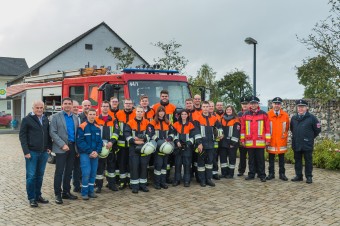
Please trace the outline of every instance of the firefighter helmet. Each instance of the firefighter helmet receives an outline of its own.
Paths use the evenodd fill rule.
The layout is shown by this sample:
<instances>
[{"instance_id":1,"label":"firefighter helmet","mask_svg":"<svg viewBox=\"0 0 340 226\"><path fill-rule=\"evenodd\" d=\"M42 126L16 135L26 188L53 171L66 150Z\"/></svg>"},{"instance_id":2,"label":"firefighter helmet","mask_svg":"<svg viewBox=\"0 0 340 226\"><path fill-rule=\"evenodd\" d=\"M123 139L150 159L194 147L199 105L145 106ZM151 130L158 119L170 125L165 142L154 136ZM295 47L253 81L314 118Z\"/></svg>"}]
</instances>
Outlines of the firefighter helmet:
<instances>
[{"instance_id":1,"label":"firefighter helmet","mask_svg":"<svg viewBox=\"0 0 340 226\"><path fill-rule=\"evenodd\" d=\"M141 150L141 153L147 155L149 155L155 152L157 145L157 143L153 140L150 141L144 144Z\"/></svg>"},{"instance_id":2,"label":"firefighter helmet","mask_svg":"<svg viewBox=\"0 0 340 226\"><path fill-rule=\"evenodd\" d=\"M174 148L174 144L175 143L166 141L160 146L159 151L162 153L167 154L171 154L173 152Z\"/></svg>"},{"instance_id":3,"label":"firefighter helmet","mask_svg":"<svg viewBox=\"0 0 340 226\"><path fill-rule=\"evenodd\" d=\"M106 158L109 154L111 149L107 149L105 144L102 148L102 151L98 154L99 158Z\"/></svg>"}]
</instances>

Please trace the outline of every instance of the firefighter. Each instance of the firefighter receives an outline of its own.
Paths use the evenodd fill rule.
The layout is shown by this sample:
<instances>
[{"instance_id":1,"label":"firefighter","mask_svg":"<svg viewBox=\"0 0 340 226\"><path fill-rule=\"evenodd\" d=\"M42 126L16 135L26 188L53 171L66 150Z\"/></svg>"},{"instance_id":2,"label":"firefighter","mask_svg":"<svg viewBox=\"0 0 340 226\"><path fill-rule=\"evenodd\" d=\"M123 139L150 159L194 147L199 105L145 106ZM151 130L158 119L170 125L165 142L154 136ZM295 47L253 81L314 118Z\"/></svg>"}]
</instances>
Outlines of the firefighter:
<instances>
[{"instance_id":1,"label":"firefighter","mask_svg":"<svg viewBox=\"0 0 340 226\"><path fill-rule=\"evenodd\" d=\"M99 156L98 166L96 178L96 193L101 193L102 188L103 184L104 174L105 167L106 167L108 174L107 173L108 188L113 191L118 191L118 188L116 186L115 169L116 171L116 157L115 153L117 141L118 140L119 128L118 121L109 115L109 111L110 105L108 101L103 101L101 105L101 114L95 118L96 124L100 126L101 134L102 139L106 149L111 150L107 156Z\"/></svg>"},{"instance_id":2,"label":"firefighter","mask_svg":"<svg viewBox=\"0 0 340 226\"><path fill-rule=\"evenodd\" d=\"M98 154L102 151L103 143L102 139L101 139L99 126L95 124L96 110L91 108L88 112L86 121L80 125L78 129L76 142L80 156L80 160L82 175L82 188L81 193L83 200L87 200L90 198L96 198L97 196L94 192L94 185L98 163Z\"/></svg>"},{"instance_id":3,"label":"firefighter","mask_svg":"<svg viewBox=\"0 0 340 226\"><path fill-rule=\"evenodd\" d=\"M193 121L192 115L195 111L193 103L193 99L191 98L187 98L185 101L185 108L187 111L189 115L188 118L189 121Z\"/></svg>"},{"instance_id":4,"label":"firefighter","mask_svg":"<svg viewBox=\"0 0 340 226\"><path fill-rule=\"evenodd\" d=\"M142 95L140 98L140 105L143 109L143 118L147 119L150 123L153 120L155 113L154 109L149 106L149 99L147 95Z\"/></svg>"},{"instance_id":5,"label":"firefighter","mask_svg":"<svg viewBox=\"0 0 340 226\"><path fill-rule=\"evenodd\" d=\"M219 118L220 122L224 114L224 105L222 101L218 101L217 103L216 101L216 108L215 106L216 110L215 112L216 116Z\"/></svg>"},{"instance_id":6,"label":"firefighter","mask_svg":"<svg viewBox=\"0 0 340 226\"><path fill-rule=\"evenodd\" d=\"M245 172L247 163L247 149L241 145L240 147L239 145L240 160L238 168L238 172L237 176L243 176ZM249 98L244 96L240 99L241 106L241 110L237 115L240 120L242 120L242 117L245 112L249 110L250 105L249 104Z\"/></svg>"},{"instance_id":7,"label":"firefighter","mask_svg":"<svg viewBox=\"0 0 340 226\"><path fill-rule=\"evenodd\" d=\"M116 115L119 110L119 101L117 97L114 96L110 98L110 109L109 114L112 118L116 118Z\"/></svg>"},{"instance_id":8,"label":"firefighter","mask_svg":"<svg viewBox=\"0 0 340 226\"><path fill-rule=\"evenodd\" d=\"M239 146L239 141L241 128L241 124L239 119L233 106L229 105L225 108L225 113L221 120L222 128L225 135L223 139L219 142L220 148L220 153L221 169L222 177L229 179L232 179L234 176L234 172L236 161L236 156L237 150Z\"/></svg>"},{"instance_id":9,"label":"firefighter","mask_svg":"<svg viewBox=\"0 0 340 226\"><path fill-rule=\"evenodd\" d=\"M126 138L123 133L124 130L127 122L132 119L135 118L135 112L133 109L133 103L131 99L125 99L124 102L124 109L117 112L116 117L117 119L119 124L120 132L118 140L118 148L117 157L119 169L120 182L119 187L120 190L126 188L128 181L129 175L128 171L129 169L128 165L129 159L129 150Z\"/></svg>"},{"instance_id":10,"label":"firefighter","mask_svg":"<svg viewBox=\"0 0 340 226\"><path fill-rule=\"evenodd\" d=\"M313 167L312 156L314 145L314 140L318 135L321 131L321 124L319 120L313 115L308 111L307 102L301 99L296 102L297 108L297 113L291 119L290 125L290 129L292 133L292 146L294 153L295 166L295 170L296 176L290 180L295 182L299 181L303 181L302 166L302 156L304 156L305 164L305 169L306 183L312 183L312 173Z\"/></svg>"},{"instance_id":11,"label":"firefighter","mask_svg":"<svg viewBox=\"0 0 340 226\"><path fill-rule=\"evenodd\" d=\"M215 136L214 147L214 152L213 163L212 178L216 180L220 180L220 177L218 173L218 155L219 141ZM208 101L209 103L209 114L212 116L217 118L219 122L221 122L219 117L217 117L217 116L214 110L215 110L215 105L213 101Z\"/></svg>"},{"instance_id":12,"label":"firefighter","mask_svg":"<svg viewBox=\"0 0 340 226\"><path fill-rule=\"evenodd\" d=\"M176 110L176 106L173 104L169 102L169 94L168 90L162 90L160 93L160 102L153 105L153 108L155 112L156 112L159 106L163 106L165 109L166 116L169 120L172 125L174 123L176 119L175 116ZM170 178L170 174L171 166L175 165L174 164L174 156L172 155L170 155L168 161L166 178L166 182L170 184L172 183L172 179Z\"/></svg>"},{"instance_id":13,"label":"firefighter","mask_svg":"<svg viewBox=\"0 0 340 226\"><path fill-rule=\"evenodd\" d=\"M244 179L249 180L253 180L256 172L257 172L261 182L266 182L264 149L269 144L271 139L269 122L267 113L261 110L259 106L259 98L253 95L250 99L250 106L249 110L244 113L242 117L241 124L241 144L247 149L249 157L248 163L249 167L249 171L248 176ZM257 170L255 167L255 160L257 164Z\"/></svg>"},{"instance_id":14,"label":"firefighter","mask_svg":"<svg viewBox=\"0 0 340 226\"><path fill-rule=\"evenodd\" d=\"M166 114L164 106L159 106L156 111L154 120L148 125L148 129L147 133L150 138L157 142L157 152L155 153L154 166L154 186L157 190L162 188L167 189L168 187L166 179L168 160L169 154L165 153L161 151L161 145L165 142L172 142L174 137L173 132L173 128L169 120L166 116Z\"/></svg>"},{"instance_id":15,"label":"firefighter","mask_svg":"<svg viewBox=\"0 0 340 226\"><path fill-rule=\"evenodd\" d=\"M192 148L193 150L195 132L195 128L192 122L189 121L189 110L182 110L179 115L178 121L174 123L173 128L174 126L174 132L175 138L174 142L176 146L175 161L175 175L174 179L173 186L179 185L181 180L181 170L183 164L184 173L183 177L184 183L184 187L190 187L191 176Z\"/></svg>"},{"instance_id":16,"label":"firefighter","mask_svg":"<svg viewBox=\"0 0 340 226\"><path fill-rule=\"evenodd\" d=\"M284 181L287 181L288 179L285 174L285 167L284 156L288 149L287 145L289 126L289 116L287 112L283 111L281 107L282 103L282 99L279 97L275 97L272 101L272 109L268 113L268 117L270 122L271 134L271 138L270 143L266 150L269 154L269 173L266 179L270 180L275 178L275 171L274 165L275 155L277 154L279 158L279 178Z\"/></svg>"},{"instance_id":17,"label":"firefighter","mask_svg":"<svg viewBox=\"0 0 340 226\"><path fill-rule=\"evenodd\" d=\"M209 102L203 100L202 105L202 113L194 122L195 128L199 133L195 140L197 144L198 160L198 175L200 186L204 187L207 185L211 186L215 186L215 184L212 180L212 175L214 148L214 141L215 139L213 131L215 126L218 132L217 136L218 140L223 138L223 132L220 123L217 118L209 114Z\"/></svg>"},{"instance_id":18,"label":"firefighter","mask_svg":"<svg viewBox=\"0 0 340 226\"><path fill-rule=\"evenodd\" d=\"M129 158L130 174L131 176L130 181L130 185L133 193L138 193L139 190L142 190L144 192L149 192L149 189L147 187L147 167L149 163L149 155L146 155L140 152L140 149L137 148L138 145L142 145L146 143L149 139L147 133L146 135L146 130L149 123L147 119L143 118L144 110L142 106L136 106L136 117L128 122L124 130L124 136L129 144Z\"/></svg>"}]
</instances>

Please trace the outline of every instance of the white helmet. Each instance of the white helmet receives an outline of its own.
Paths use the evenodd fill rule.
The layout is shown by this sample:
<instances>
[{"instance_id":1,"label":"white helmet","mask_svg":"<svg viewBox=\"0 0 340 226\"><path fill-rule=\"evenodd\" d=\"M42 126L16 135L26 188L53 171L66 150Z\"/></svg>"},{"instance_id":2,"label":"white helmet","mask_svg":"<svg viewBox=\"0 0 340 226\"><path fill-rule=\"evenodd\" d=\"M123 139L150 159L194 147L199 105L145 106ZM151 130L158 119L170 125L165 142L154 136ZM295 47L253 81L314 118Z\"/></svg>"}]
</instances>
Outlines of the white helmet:
<instances>
[{"instance_id":1,"label":"white helmet","mask_svg":"<svg viewBox=\"0 0 340 226\"><path fill-rule=\"evenodd\" d=\"M111 149L107 149L105 144L102 148L102 149L101 153L98 154L99 158L106 158L109 154Z\"/></svg>"},{"instance_id":2,"label":"white helmet","mask_svg":"<svg viewBox=\"0 0 340 226\"><path fill-rule=\"evenodd\" d=\"M159 151L162 153L167 154L171 154L173 152L174 148L174 143L172 142L166 142L168 141L165 142L160 146Z\"/></svg>"},{"instance_id":3,"label":"white helmet","mask_svg":"<svg viewBox=\"0 0 340 226\"><path fill-rule=\"evenodd\" d=\"M149 155L155 152L157 145L157 143L153 140L150 141L144 144L141 150L141 153L147 155Z\"/></svg>"}]
</instances>

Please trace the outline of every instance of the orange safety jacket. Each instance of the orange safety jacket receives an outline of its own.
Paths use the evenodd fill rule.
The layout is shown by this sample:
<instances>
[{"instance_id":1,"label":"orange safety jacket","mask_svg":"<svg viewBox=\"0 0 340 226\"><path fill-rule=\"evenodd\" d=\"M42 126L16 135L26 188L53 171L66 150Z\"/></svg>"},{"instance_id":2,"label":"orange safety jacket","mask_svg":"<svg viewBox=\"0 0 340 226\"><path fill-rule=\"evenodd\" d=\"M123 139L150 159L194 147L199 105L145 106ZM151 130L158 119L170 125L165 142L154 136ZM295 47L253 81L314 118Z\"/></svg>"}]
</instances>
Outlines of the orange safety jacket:
<instances>
[{"instance_id":1,"label":"orange safety jacket","mask_svg":"<svg viewBox=\"0 0 340 226\"><path fill-rule=\"evenodd\" d=\"M182 122L176 121L173 126L174 130L175 140L174 140L176 145L178 141L181 142L191 142L193 146L194 142L195 128L192 122L188 121L184 124L180 123Z\"/></svg>"},{"instance_id":2,"label":"orange safety jacket","mask_svg":"<svg viewBox=\"0 0 340 226\"><path fill-rule=\"evenodd\" d=\"M143 118L148 120L150 122L153 120L155 113L154 109L149 107L148 105L147 107L147 111L144 111Z\"/></svg>"},{"instance_id":3,"label":"orange safety jacket","mask_svg":"<svg viewBox=\"0 0 340 226\"><path fill-rule=\"evenodd\" d=\"M207 116L203 115L203 113L198 116L194 122L194 124L198 134L195 137L195 141L197 141L197 144L202 144L204 149L213 149L214 147L215 142L214 129L216 129L218 133L217 135L222 135L223 131L221 127L221 123L218 121L217 117L210 114Z\"/></svg>"},{"instance_id":4,"label":"orange safety jacket","mask_svg":"<svg viewBox=\"0 0 340 226\"><path fill-rule=\"evenodd\" d=\"M277 117L273 109L272 109L268 112L268 116L270 123L270 131L271 137L270 144L267 148L267 152L273 154L279 154L286 153L288 149L287 150L287 145L289 126L290 125L289 121L289 117L288 113L287 113L281 109Z\"/></svg>"},{"instance_id":5,"label":"orange safety jacket","mask_svg":"<svg viewBox=\"0 0 340 226\"><path fill-rule=\"evenodd\" d=\"M110 109L108 114L114 119L116 118L116 114L118 113L119 109L120 108L118 108L113 110L111 109Z\"/></svg>"},{"instance_id":6,"label":"orange safety jacket","mask_svg":"<svg viewBox=\"0 0 340 226\"><path fill-rule=\"evenodd\" d=\"M130 111L132 112L127 112L124 110L119 110L116 115L117 120L118 120L120 131L119 137L118 140L118 146L123 147L127 147L126 140L126 139L124 136L123 132L128 121L135 118L136 114L135 115L135 110Z\"/></svg>"},{"instance_id":7,"label":"orange safety jacket","mask_svg":"<svg viewBox=\"0 0 340 226\"><path fill-rule=\"evenodd\" d=\"M241 134L240 139L243 144L244 141L246 149L247 148L265 148L266 146L266 142L270 142L271 138L270 131L270 126L268 117L267 113L263 111L259 108L254 112L250 110L245 112L242 117L241 122Z\"/></svg>"},{"instance_id":8,"label":"orange safety jacket","mask_svg":"<svg viewBox=\"0 0 340 226\"><path fill-rule=\"evenodd\" d=\"M113 119L109 114L107 121L104 121L103 118L102 114L98 116L97 116L95 120L96 124L100 126L101 134L102 139L107 141L108 142L110 141L116 143L117 139L118 141L119 131L119 127L117 119ZM115 141L112 140L114 139Z\"/></svg>"},{"instance_id":9,"label":"orange safety jacket","mask_svg":"<svg viewBox=\"0 0 340 226\"><path fill-rule=\"evenodd\" d=\"M161 106L163 106L165 109L165 113L169 120L171 124L173 124L175 120L175 116L176 106L174 104L170 103L169 103L165 105L161 105L161 103L157 103L155 104L154 104L152 108L153 108L154 112L156 112L158 107Z\"/></svg>"},{"instance_id":10,"label":"orange safety jacket","mask_svg":"<svg viewBox=\"0 0 340 226\"><path fill-rule=\"evenodd\" d=\"M158 123L155 122L157 121L151 121L153 122L149 123L148 128L147 134L148 134L150 138L156 141L159 139L165 139L169 138L173 139L174 137L174 133L172 125L167 123L163 120L159 120L161 121Z\"/></svg>"},{"instance_id":11,"label":"orange safety jacket","mask_svg":"<svg viewBox=\"0 0 340 226\"><path fill-rule=\"evenodd\" d=\"M224 134L224 138L220 141L219 145L220 147L229 148L231 145L238 148L240 135L241 129L241 124L239 118L233 118L229 120L227 120L223 116L221 122Z\"/></svg>"},{"instance_id":12,"label":"orange safety jacket","mask_svg":"<svg viewBox=\"0 0 340 226\"><path fill-rule=\"evenodd\" d=\"M146 135L147 140L146 138L145 142L150 139L148 137L146 134L147 127L149 123L150 122L146 119L139 120L136 118L135 118L131 120L130 119L126 126L124 132L124 136L126 137L126 141L130 144L134 144L134 138L137 137L139 136L137 135Z\"/></svg>"}]
</instances>

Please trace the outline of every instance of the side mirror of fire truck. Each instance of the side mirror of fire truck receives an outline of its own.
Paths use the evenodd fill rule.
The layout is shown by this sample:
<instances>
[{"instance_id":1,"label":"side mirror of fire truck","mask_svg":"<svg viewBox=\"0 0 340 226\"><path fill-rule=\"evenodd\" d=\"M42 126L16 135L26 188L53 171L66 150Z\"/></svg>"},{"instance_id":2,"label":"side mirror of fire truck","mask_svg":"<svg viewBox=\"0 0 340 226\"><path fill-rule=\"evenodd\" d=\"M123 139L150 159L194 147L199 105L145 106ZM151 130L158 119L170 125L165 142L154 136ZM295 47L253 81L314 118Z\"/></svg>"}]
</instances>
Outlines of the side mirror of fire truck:
<instances>
[{"instance_id":1,"label":"side mirror of fire truck","mask_svg":"<svg viewBox=\"0 0 340 226\"><path fill-rule=\"evenodd\" d=\"M201 100L204 101L208 101L210 100L211 90L211 89L204 87L199 87L199 89L201 93Z\"/></svg>"}]
</instances>

